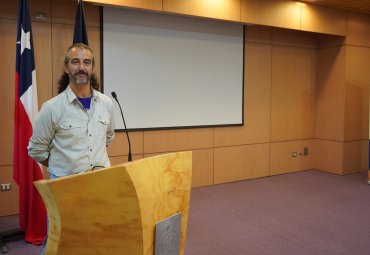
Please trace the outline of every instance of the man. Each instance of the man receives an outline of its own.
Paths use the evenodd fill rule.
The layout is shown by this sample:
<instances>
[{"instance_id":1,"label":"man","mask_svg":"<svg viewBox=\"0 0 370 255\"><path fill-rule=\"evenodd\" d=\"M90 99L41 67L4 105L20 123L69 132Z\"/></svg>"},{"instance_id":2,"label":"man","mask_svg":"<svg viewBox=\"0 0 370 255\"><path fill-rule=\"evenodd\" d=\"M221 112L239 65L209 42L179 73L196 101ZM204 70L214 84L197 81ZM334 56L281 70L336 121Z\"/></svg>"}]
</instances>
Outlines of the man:
<instances>
[{"instance_id":1,"label":"man","mask_svg":"<svg viewBox=\"0 0 370 255\"><path fill-rule=\"evenodd\" d=\"M47 167L50 174L50 178L55 178L92 170L98 168L110 166L106 148L114 138L114 128L113 103L111 99L105 95L97 91L98 87L98 83L94 74L94 58L92 50L88 46L79 43L71 46L67 51L64 61L64 73L59 81L58 95L44 103L34 126L33 133L29 143L28 150L29 155L34 159Z\"/></svg>"}]
</instances>

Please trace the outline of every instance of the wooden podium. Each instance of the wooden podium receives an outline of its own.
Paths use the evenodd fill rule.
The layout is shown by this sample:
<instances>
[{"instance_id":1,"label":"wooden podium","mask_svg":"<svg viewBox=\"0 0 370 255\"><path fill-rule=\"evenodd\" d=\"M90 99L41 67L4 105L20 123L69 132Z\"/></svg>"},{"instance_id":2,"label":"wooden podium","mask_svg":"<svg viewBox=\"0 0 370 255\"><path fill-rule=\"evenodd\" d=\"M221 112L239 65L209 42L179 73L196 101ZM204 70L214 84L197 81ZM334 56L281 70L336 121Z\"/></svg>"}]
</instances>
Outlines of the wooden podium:
<instances>
[{"instance_id":1,"label":"wooden podium","mask_svg":"<svg viewBox=\"0 0 370 255\"><path fill-rule=\"evenodd\" d=\"M154 255L155 224L160 221L178 212L182 212L180 246L180 254L184 253L191 187L192 165L192 152L179 152L152 157L107 168L64 177L57 179L36 181L35 185L42 197L47 209L49 223L48 238L45 255L81 255L102 254L149 255Z\"/></svg>"}]
</instances>

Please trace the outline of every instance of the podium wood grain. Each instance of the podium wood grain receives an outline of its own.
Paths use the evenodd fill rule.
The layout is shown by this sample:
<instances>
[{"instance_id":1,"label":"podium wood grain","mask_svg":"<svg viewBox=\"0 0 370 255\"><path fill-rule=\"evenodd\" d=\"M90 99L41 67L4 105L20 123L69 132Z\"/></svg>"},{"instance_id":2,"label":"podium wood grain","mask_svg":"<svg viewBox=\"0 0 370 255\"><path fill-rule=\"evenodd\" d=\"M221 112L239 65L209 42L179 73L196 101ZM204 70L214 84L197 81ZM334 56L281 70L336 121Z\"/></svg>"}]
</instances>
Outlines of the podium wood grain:
<instances>
[{"instance_id":1,"label":"podium wood grain","mask_svg":"<svg viewBox=\"0 0 370 255\"><path fill-rule=\"evenodd\" d=\"M152 255L154 250L155 224L159 221L177 212L182 212L182 227L180 245L180 254L184 253L191 185L192 167L192 152L177 152L143 159L108 168L65 177L57 179L36 181L35 185L44 200L47 209L49 222L48 240L46 250L46 255L64 255L105 254Z\"/></svg>"}]
</instances>

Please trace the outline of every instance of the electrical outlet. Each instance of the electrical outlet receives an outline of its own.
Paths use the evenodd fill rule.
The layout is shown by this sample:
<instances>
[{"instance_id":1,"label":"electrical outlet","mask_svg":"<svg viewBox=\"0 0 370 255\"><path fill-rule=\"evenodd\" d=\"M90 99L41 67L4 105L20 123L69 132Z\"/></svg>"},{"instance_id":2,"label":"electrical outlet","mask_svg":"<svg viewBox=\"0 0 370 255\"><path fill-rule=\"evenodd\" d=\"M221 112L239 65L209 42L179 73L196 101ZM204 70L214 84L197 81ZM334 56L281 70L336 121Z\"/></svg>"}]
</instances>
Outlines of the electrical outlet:
<instances>
[{"instance_id":1,"label":"electrical outlet","mask_svg":"<svg viewBox=\"0 0 370 255\"><path fill-rule=\"evenodd\" d=\"M297 157L297 152L292 152L292 157Z\"/></svg>"},{"instance_id":2,"label":"electrical outlet","mask_svg":"<svg viewBox=\"0 0 370 255\"><path fill-rule=\"evenodd\" d=\"M308 154L308 147L304 147L303 150L303 156L307 156Z\"/></svg>"},{"instance_id":3,"label":"electrical outlet","mask_svg":"<svg viewBox=\"0 0 370 255\"><path fill-rule=\"evenodd\" d=\"M11 183L7 183L5 184L0 184L1 190L2 191L10 191L11 189Z\"/></svg>"}]
</instances>

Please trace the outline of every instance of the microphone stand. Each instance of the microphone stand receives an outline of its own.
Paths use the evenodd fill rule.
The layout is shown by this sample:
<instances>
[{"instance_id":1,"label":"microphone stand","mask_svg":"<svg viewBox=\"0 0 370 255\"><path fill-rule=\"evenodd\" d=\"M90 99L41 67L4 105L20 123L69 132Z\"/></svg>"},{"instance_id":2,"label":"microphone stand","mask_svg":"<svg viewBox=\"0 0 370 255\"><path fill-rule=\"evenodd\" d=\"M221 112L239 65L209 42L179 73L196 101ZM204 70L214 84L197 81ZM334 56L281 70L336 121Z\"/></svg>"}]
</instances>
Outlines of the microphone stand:
<instances>
[{"instance_id":1,"label":"microphone stand","mask_svg":"<svg viewBox=\"0 0 370 255\"><path fill-rule=\"evenodd\" d=\"M128 160L129 162L132 161L131 145L130 140L127 129L121 106L117 98L117 96L115 92L113 92L111 93L113 97L117 103L119 107L123 122L125 130L126 135L128 142L129 149L128 152Z\"/></svg>"}]
</instances>

